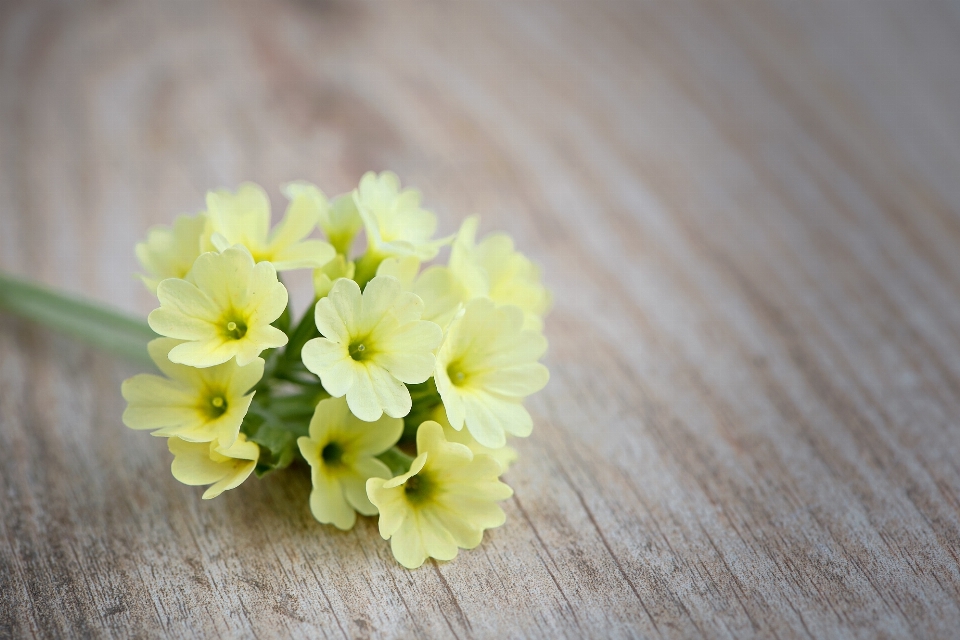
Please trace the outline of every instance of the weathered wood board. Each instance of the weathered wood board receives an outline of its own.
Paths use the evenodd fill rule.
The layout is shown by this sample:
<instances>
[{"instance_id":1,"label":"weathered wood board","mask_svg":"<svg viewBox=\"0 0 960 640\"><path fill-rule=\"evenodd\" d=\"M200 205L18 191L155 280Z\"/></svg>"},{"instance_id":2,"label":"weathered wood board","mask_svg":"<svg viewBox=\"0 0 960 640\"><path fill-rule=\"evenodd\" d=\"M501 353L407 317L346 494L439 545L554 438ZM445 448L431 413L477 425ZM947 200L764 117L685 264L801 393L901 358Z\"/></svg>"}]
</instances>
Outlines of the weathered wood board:
<instances>
[{"instance_id":1,"label":"weathered wood board","mask_svg":"<svg viewBox=\"0 0 960 640\"><path fill-rule=\"evenodd\" d=\"M149 226L201 208L205 189L253 180L265 185L280 209L279 183L303 177L336 194L352 187L364 170L391 168L422 191L448 233L468 214L480 213L483 230L506 229L542 267L557 300L547 325L552 383L529 403L537 425L506 480L515 488L506 525L487 534L482 547L411 573L396 564L370 518L346 534L313 522L306 503L310 480L297 469L246 484L209 503L171 477L165 443L122 427L119 382L134 369L10 317L0 315L0 637L752 637L956 637L960 613L960 9L948 2L677 2L77 2L4 2L0 14L0 267L146 315L154 303L136 280L133 246ZM306 279L293 283L303 305Z\"/></svg>"}]
</instances>

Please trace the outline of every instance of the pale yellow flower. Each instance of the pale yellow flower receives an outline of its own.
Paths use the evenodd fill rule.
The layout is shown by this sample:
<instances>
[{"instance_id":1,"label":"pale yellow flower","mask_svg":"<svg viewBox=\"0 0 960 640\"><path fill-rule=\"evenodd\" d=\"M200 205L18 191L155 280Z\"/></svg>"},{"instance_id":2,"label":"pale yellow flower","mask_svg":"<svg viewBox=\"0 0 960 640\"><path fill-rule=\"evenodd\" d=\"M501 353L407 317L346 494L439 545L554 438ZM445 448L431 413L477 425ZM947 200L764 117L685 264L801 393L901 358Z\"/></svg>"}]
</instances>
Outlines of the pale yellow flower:
<instances>
[{"instance_id":1,"label":"pale yellow flower","mask_svg":"<svg viewBox=\"0 0 960 640\"><path fill-rule=\"evenodd\" d=\"M476 441L489 448L499 448L505 445L505 433L522 437L528 436L532 429L532 419L521 403L524 397L542 389L550 378L547 368L537 362L547 348L547 341L539 332L523 328L523 313L518 307L510 305L498 307L488 298L475 298L466 304L463 313L457 316L449 325L442 345L437 354L435 381L451 425L458 430L465 424Z\"/></svg>"},{"instance_id":2,"label":"pale yellow flower","mask_svg":"<svg viewBox=\"0 0 960 640\"><path fill-rule=\"evenodd\" d=\"M400 181L394 173L388 171L380 174L369 172L363 176L358 187L353 193L353 198L366 230L368 246L367 252L358 263L358 274L363 282L372 276L380 262L387 257L412 255L424 261L433 259L450 238L433 239L437 224L435 214L420 207L420 192L413 189L400 190Z\"/></svg>"},{"instance_id":3,"label":"pale yellow flower","mask_svg":"<svg viewBox=\"0 0 960 640\"><path fill-rule=\"evenodd\" d=\"M466 445L474 454L481 454L488 455L499 463L504 472L518 459L519 455L516 449L508 445L497 448L491 448L483 446L473 438L468 429L455 430L448 421L444 407L440 403L432 413L431 418L442 426L445 438L450 442Z\"/></svg>"},{"instance_id":4,"label":"pale yellow flower","mask_svg":"<svg viewBox=\"0 0 960 640\"><path fill-rule=\"evenodd\" d=\"M335 250L325 241L306 239L317 225L320 217L317 201L310 195L294 187L287 194L292 198L283 220L270 232L270 205L268 197L261 187L252 183L243 183L235 194L225 190L208 192L206 200L208 223L205 236L204 250L223 249L238 244L247 247L256 262L270 261L278 271L305 268L320 268L335 256Z\"/></svg>"},{"instance_id":5,"label":"pale yellow flower","mask_svg":"<svg viewBox=\"0 0 960 640\"><path fill-rule=\"evenodd\" d=\"M499 304L510 304L518 307L524 312L525 328L542 330L542 319L551 305L551 295L541 282L540 268L519 252L515 251L512 238L503 232L487 235L478 245L474 242L480 219L471 216L464 221L451 249L449 264L451 274L461 288L462 299L466 301L478 297L487 297Z\"/></svg>"},{"instance_id":6,"label":"pale yellow flower","mask_svg":"<svg viewBox=\"0 0 960 640\"><path fill-rule=\"evenodd\" d=\"M447 267L436 265L429 267L420 273L420 261L415 255L384 259L377 271L377 276L394 276L400 281L402 289L413 293L420 297L424 304L422 319L436 323L442 328L446 326L456 313L460 305L461 292Z\"/></svg>"},{"instance_id":7,"label":"pale yellow flower","mask_svg":"<svg viewBox=\"0 0 960 640\"><path fill-rule=\"evenodd\" d=\"M178 216L172 227L161 225L149 229L146 241L136 244L135 251L139 262L147 272L139 277L154 294L160 282L167 278L184 278L201 252L201 239L207 222L205 214L199 214L195 216Z\"/></svg>"},{"instance_id":8,"label":"pale yellow flower","mask_svg":"<svg viewBox=\"0 0 960 640\"><path fill-rule=\"evenodd\" d=\"M312 489L310 500L311 511L319 522L330 523L343 530L353 528L357 512L366 515L374 515L378 512L366 495L365 484L368 478L390 478L389 467L375 457L393 446L399 439L403 430L403 419L383 416L374 423L360 421L351 413L345 400L340 397L320 401L310 423L309 437L299 437L298 442L301 453L312 469Z\"/></svg>"},{"instance_id":9,"label":"pale yellow flower","mask_svg":"<svg viewBox=\"0 0 960 640\"><path fill-rule=\"evenodd\" d=\"M390 540L394 557L404 566L411 569L420 567L428 556L440 560L451 560L458 554L458 548L471 549L481 542L484 530L502 525L506 516L497 502L508 498L513 494L511 488L497 479L502 470L500 464L487 455L474 455L467 446L447 442L440 424L427 421L420 426L417 433L418 455L407 473L388 480L373 478L367 480L366 488L369 499L380 511L379 530L382 537Z\"/></svg>"},{"instance_id":10,"label":"pale yellow flower","mask_svg":"<svg viewBox=\"0 0 960 640\"><path fill-rule=\"evenodd\" d=\"M353 279L355 272L355 264L351 261L347 260L343 254L338 254L334 258L320 269L313 270L313 281L315 294L315 298L319 299L327 296L331 290L335 281L340 278L344 278Z\"/></svg>"},{"instance_id":11,"label":"pale yellow flower","mask_svg":"<svg viewBox=\"0 0 960 640\"><path fill-rule=\"evenodd\" d=\"M423 304L416 295L402 291L398 279L386 276L373 278L362 292L356 282L343 278L337 280L328 296L318 301L315 308L315 323L323 337L308 341L303 348L302 359L305 366L319 377L326 391L334 397L346 397L350 410L359 418L369 422L379 419L383 413L396 418L404 417L412 407L411 397L404 383L423 383L433 372L434 358L433 351L442 340L442 332L436 324L420 320Z\"/></svg>"},{"instance_id":12,"label":"pale yellow flower","mask_svg":"<svg viewBox=\"0 0 960 640\"><path fill-rule=\"evenodd\" d=\"M223 447L216 441L205 443L191 442L172 436L168 441L168 448L175 457L171 467L172 474L176 479L185 484L195 486L213 484L203 494L202 499L211 499L225 491L239 486L255 469L259 455L259 448L255 443L247 441L246 436L241 433L230 447Z\"/></svg>"},{"instance_id":13,"label":"pale yellow flower","mask_svg":"<svg viewBox=\"0 0 960 640\"><path fill-rule=\"evenodd\" d=\"M238 436L241 424L254 395L251 390L262 378L265 362L258 357L242 368L233 361L212 367L199 369L169 362L168 353L182 341L169 338L157 338L148 344L149 354L165 377L148 374L139 374L123 382L121 392L128 405L122 416L124 424L131 428L140 430L155 429L153 435L168 437L177 436L186 441L199 442L219 441L220 446L231 446Z\"/></svg>"},{"instance_id":14,"label":"pale yellow flower","mask_svg":"<svg viewBox=\"0 0 960 640\"><path fill-rule=\"evenodd\" d=\"M307 202L318 212L318 223L328 240L338 253L348 258L353 240L363 227L363 222L357 209L351 193L341 195L330 202L319 188L307 182L297 181L286 185L283 189L284 194L291 200L302 199Z\"/></svg>"},{"instance_id":15,"label":"pale yellow flower","mask_svg":"<svg viewBox=\"0 0 960 640\"><path fill-rule=\"evenodd\" d=\"M160 335L186 341L170 350L170 362L196 367L207 367L217 365L236 357L238 365L243 366L256 359L262 350L286 345L288 339L284 332L269 325L281 315L287 303L287 290L278 280L275 268L268 261L256 264L248 251L241 246L228 248L221 253L205 253L199 257L189 275L189 280L171 278L161 282L157 292L161 307L150 313L147 323Z\"/></svg>"}]
</instances>

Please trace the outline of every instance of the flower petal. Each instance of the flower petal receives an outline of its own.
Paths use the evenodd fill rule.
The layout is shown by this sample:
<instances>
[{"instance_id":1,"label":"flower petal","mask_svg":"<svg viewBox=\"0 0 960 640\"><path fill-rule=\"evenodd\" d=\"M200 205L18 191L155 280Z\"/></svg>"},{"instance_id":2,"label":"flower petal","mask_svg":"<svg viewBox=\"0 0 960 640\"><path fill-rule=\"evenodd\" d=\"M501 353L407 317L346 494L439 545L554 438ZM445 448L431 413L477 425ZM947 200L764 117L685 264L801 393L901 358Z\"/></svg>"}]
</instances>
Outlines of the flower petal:
<instances>
[{"instance_id":1,"label":"flower petal","mask_svg":"<svg viewBox=\"0 0 960 640\"><path fill-rule=\"evenodd\" d=\"M179 481L188 485L203 485L213 483L225 477L230 471L229 466L213 461L210 457L210 443L190 443L175 437L168 439L168 448L175 457L171 467L172 475Z\"/></svg>"},{"instance_id":2,"label":"flower petal","mask_svg":"<svg viewBox=\"0 0 960 640\"><path fill-rule=\"evenodd\" d=\"M354 526L356 519L356 514L347 501L340 483L335 477L321 469L314 467L312 474L313 489L310 495L310 502L311 512L319 522L332 524L342 530L348 530Z\"/></svg>"},{"instance_id":3,"label":"flower petal","mask_svg":"<svg viewBox=\"0 0 960 640\"><path fill-rule=\"evenodd\" d=\"M401 526L409 513L409 507L404 496L404 490L398 487L388 488L384 486L387 481L376 477L367 479L366 486L367 495L371 502L379 510L379 532L384 539L389 539Z\"/></svg>"},{"instance_id":4,"label":"flower petal","mask_svg":"<svg viewBox=\"0 0 960 640\"><path fill-rule=\"evenodd\" d=\"M331 291L324 300L328 300L336 314L342 321L349 335L356 335L361 317L361 292L358 284L351 279L341 278L336 281Z\"/></svg>"},{"instance_id":5,"label":"flower petal","mask_svg":"<svg viewBox=\"0 0 960 640\"><path fill-rule=\"evenodd\" d=\"M435 515L434 509L423 509L420 515L420 531L424 549L429 556L442 561L452 560L458 553L458 546L452 535Z\"/></svg>"},{"instance_id":6,"label":"flower petal","mask_svg":"<svg viewBox=\"0 0 960 640\"><path fill-rule=\"evenodd\" d=\"M314 312L316 326L321 335L328 339L346 346L349 345L351 338L346 322L349 319L344 319L340 314L338 309L330 298L329 294L317 302Z\"/></svg>"},{"instance_id":7,"label":"flower petal","mask_svg":"<svg viewBox=\"0 0 960 640\"><path fill-rule=\"evenodd\" d=\"M384 412L367 367L360 366L353 369L356 375L353 383L346 393L347 402L351 411L360 419L369 422L379 419Z\"/></svg>"},{"instance_id":8,"label":"flower petal","mask_svg":"<svg viewBox=\"0 0 960 640\"><path fill-rule=\"evenodd\" d=\"M323 240L306 240L276 251L272 255L272 262L278 271L283 271L307 268L320 268L334 258L336 251L333 246Z\"/></svg>"},{"instance_id":9,"label":"flower petal","mask_svg":"<svg viewBox=\"0 0 960 640\"><path fill-rule=\"evenodd\" d=\"M429 555L424 547L420 529L419 514L414 511L407 516L391 538L391 548L395 558L400 564L409 569L414 569L420 567Z\"/></svg>"},{"instance_id":10,"label":"flower petal","mask_svg":"<svg viewBox=\"0 0 960 640\"><path fill-rule=\"evenodd\" d=\"M396 418L401 418L407 415L412 407L412 400L410 394L405 385L384 369L374 364L370 364L364 368L371 382L379 405L387 415Z\"/></svg>"},{"instance_id":11,"label":"flower petal","mask_svg":"<svg viewBox=\"0 0 960 640\"><path fill-rule=\"evenodd\" d=\"M377 276L368 282L363 291L360 321L356 330L357 334L362 335L369 333L381 322L389 309L393 306L402 292L399 280L390 276Z\"/></svg>"},{"instance_id":12,"label":"flower petal","mask_svg":"<svg viewBox=\"0 0 960 640\"><path fill-rule=\"evenodd\" d=\"M541 390L547 383L549 379L549 372L544 365L537 363L529 363L502 369L489 370L471 377L471 384L490 392L521 398Z\"/></svg>"},{"instance_id":13,"label":"flower petal","mask_svg":"<svg viewBox=\"0 0 960 640\"><path fill-rule=\"evenodd\" d=\"M494 413L487 401L487 397L482 397L478 394L463 395L465 418L465 423L471 434L481 445L492 448L498 448L505 445L505 438L504 427L498 415Z\"/></svg>"}]
</instances>

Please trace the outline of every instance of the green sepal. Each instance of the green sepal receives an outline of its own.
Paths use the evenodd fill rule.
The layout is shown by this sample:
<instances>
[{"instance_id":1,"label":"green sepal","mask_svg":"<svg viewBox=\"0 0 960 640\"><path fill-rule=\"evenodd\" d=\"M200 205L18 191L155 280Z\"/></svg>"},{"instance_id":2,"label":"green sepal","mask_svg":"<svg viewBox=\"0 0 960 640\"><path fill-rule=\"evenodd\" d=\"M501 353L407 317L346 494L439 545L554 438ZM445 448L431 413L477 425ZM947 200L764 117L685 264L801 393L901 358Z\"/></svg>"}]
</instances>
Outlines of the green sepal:
<instances>
[{"instance_id":1,"label":"green sepal","mask_svg":"<svg viewBox=\"0 0 960 640\"><path fill-rule=\"evenodd\" d=\"M366 251L355 263L355 272L353 278L357 283L362 291L368 282L375 277L379 266L386 256L370 251Z\"/></svg>"}]
</instances>

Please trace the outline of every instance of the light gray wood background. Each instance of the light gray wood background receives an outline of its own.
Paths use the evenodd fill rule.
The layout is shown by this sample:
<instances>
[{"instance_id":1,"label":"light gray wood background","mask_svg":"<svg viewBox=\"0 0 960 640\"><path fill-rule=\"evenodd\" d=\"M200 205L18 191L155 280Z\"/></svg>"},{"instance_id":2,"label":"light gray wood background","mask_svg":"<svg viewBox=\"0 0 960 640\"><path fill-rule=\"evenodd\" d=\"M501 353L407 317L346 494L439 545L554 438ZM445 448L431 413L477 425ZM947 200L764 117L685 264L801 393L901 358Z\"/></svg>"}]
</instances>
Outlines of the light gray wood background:
<instances>
[{"instance_id":1,"label":"light gray wood background","mask_svg":"<svg viewBox=\"0 0 960 640\"><path fill-rule=\"evenodd\" d=\"M315 181L332 195L353 187L364 170L389 168L423 191L446 233L477 212L484 231L507 229L542 267L557 302L547 324L552 383L529 403L537 425L506 480L515 488L506 525L487 534L481 547L411 573L395 563L370 518L346 534L315 523L309 513L307 475L292 472L252 481L210 503L172 478L164 442L122 427L119 383L136 370L42 330L0 315L0 637L652 637L957 637L960 612L960 8L947 0L792 2L306 2L7 2L0 4L0 267L146 315L155 303L134 278L133 245L150 226L202 208L204 190L255 179L282 205L278 184L297 177ZM293 286L303 308L306 279Z\"/></svg>"}]
</instances>

